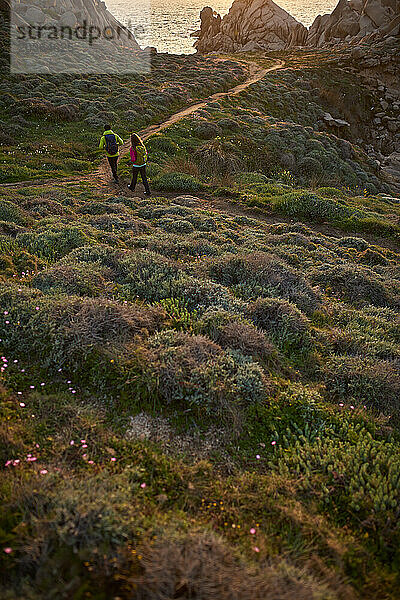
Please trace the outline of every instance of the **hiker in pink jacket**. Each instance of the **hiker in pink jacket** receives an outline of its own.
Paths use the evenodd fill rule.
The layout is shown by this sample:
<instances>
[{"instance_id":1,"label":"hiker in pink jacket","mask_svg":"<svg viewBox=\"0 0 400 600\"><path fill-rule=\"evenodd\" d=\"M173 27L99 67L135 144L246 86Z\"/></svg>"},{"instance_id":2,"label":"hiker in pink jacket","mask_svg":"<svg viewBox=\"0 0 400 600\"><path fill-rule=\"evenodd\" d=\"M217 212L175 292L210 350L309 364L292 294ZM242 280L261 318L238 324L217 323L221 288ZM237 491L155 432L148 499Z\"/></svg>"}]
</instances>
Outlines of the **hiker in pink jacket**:
<instances>
[{"instance_id":1,"label":"hiker in pink jacket","mask_svg":"<svg viewBox=\"0 0 400 600\"><path fill-rule=\"evenodd\" d=\"M132 191L134 191L137 183L138 173L140 172L143 184L145 188L145 195L150 196L150 190L146 174L147 152L146 148L143 142L137 134L133 133L131 136L131 142L130 153L132 165L132 179L131 184L127 187Z\"/></svg>"}]
</instances>

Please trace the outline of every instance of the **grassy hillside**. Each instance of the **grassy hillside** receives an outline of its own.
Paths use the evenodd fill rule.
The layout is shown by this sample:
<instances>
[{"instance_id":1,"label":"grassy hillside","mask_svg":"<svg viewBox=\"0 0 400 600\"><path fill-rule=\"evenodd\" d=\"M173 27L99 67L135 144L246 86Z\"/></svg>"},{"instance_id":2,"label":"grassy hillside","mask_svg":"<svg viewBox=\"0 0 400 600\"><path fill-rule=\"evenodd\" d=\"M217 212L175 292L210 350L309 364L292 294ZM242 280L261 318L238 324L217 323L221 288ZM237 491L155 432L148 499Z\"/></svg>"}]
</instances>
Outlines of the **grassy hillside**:
<instances>
[{"instance_id":1,"label":"grassy hillside","mask_svg":"<svg viewBox=\"0 0 400 600\"><path fill-rule=\"evenodd\" d=\"M5 187L0 200L1 496L0 528L1 596L9 600L53 598L154 598L346 600L398 597L400 472L399 199L390 194L390 184L352 139L341 139L315 126L324 107L299 90L291 70L268 76L238 96L217 101L148 140L151 184L156 196L146 200L127 191L128 162L121 159L122 186L111 189L85 166L82 179ZM27 176L16 171L18 138L7 146L6 180L43 177L37 162ZM53 131L39 112L30 121L50 141ZM225 86L243 77L242 67L232 74L225 68ZM92 138L82 136L83 156L93 152ZM66 172L51 152L49 159L59 177ZM67 141L63 147L76 157L76 149ZM139 78L132 86L154 85ZM217 86L210 76L207 83L212 93ZM77 78L70 83L78 89L84 79ZM78 123L65 125L71 136ZM16 95L15 81L10 80L10 93Z\"/></svg>"},{"instance_id":2,"label":"grassy hillside","mask_svg":"<svg viewBox=\"0 0 400 600\"><path fill-rule=\"evenodd\" d=\"M7 182L65 176L79 176L92 171L99 159L98 142L106 123L112 123L116 131L126 138L133 128L139 129L158 121L182 107L217 91L224 91L245 79L245 66L229 61L212 62L206 58L195 56L188 57L159 54L152 57L152 69L148 75L88 75L84 76L62 75L4 75L0 100L0 182Z\"/></svg>"}]
</instances>

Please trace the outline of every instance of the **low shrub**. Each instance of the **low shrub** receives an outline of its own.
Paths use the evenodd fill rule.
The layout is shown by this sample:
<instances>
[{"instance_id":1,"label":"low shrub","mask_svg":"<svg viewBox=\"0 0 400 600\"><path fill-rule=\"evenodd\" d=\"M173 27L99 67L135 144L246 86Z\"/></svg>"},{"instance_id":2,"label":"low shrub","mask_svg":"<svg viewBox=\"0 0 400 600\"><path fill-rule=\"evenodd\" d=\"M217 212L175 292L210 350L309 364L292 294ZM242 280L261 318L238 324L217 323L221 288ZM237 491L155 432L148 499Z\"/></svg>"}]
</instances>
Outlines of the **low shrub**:
<instances>
[{"instance_id":1,"label":"low shrub","mask_svg":"<svg viewBox=\"0 0 400 600\"><path fill-rule=\"evenodd\" d=\"M333 356L328 359L322 373L327 389L338 397L345 400L353 399L374 409L381 411L399 414L399 406L398 402L400 391L399 360L390 361L374 360L358 356Z\"/></svg>"},{"instance_id":2,"label":"low shrub","mask_svg":"<svg viewBox=\"0 0 400 600\"><path fill-rule=\"evenodd\" d=\"M309 272L309 276L312 281L337 296L341 299L357 305L364 305L369 303L375 306L381 306L396 307L400 306L400 296L383 277L370 269L357 265L346 263L348 264L327 265L323 265L317 269L313 269Z\"/></svg>"},{"instance_id":3,"label":"low shrub","mask_svg":"<svg viewBox=\"0 0 400 600\"><path fill-rule=\"evenodd\" d=\"M62 293L74 295L95 297L97 296L106 295L107 285L111 278L111 272L106 268L93 265L88 266L85 262L75 264L59 264L47 270L41 272L33 278L32 285L46 293Z\"/></svg>"},{"instance_id":4,"label":"low shrub","mask_svg":"<svg viewBox=\"0 0 400 600\"><path fill-rule=\"evenodd\" d=\"M197 193L203 191L206 186L193 176L182 173L165 173L157 176L152 180L152 186L157 190L169 192L180 192Z\"/></svg>"},{"instance_id":5,"label":"low shrub","mask_svg":"<svg viewBox=\"0 0 400 600\"><path fill-rule=\"evenodd\" d=\"M274 342L282 352L289 355L293 353L301 353L310 351L313 345L310 333L310 324L307 318L296 306L285 300L274 298L259 298L255 302L248 304L247 313L250 319L259 327L268 333Z\"/></svg>"},{"instance_id":6,"label":"low shrub","mask_svg":"<svg viewBox=\"0 0 400 600\"><path fill-rule=\"evenodd\" d=\"M320 196L309 192L292 192L272 198L272 203L274 208L291 216L307 218L311 220L326 220L334 222L346 220L355 213L345 206L336 202L334 199Z\"/></svg>"},{"instance_id":7,"label":"low shrub","mask_svg":"<svg viewBox=\"0 0 400 600\"><path fill-rule=\"evenodd\" d=\"M21 209L15 204L6 200L2 199L0 202L0 220L14 223L18 225L24 225L27 221L26 217Z\"/></svg>"},{"instance_id":8,"label":"low shrub","mask_svg":"<svg viewBox=\"0 0 400 600\"><path fill-rule=\"evenodd\" d=\"M165 311L167 317L172 321L172 327L178 331L193 332L196 326L197 318L197 311L189 311L187 308L187 302L176 298L165 298L154 305L159 306Z\"/></svg>"},{"instance_id":9,"label":"low shrub","mask_svg":"<svg viewBox=\"0 0 400 600\"><path fill-rule=\"evenodd\" d=\"M194 158L201 172L206 176L231 174L237 172L243 166L241 162L234 152L232 146L218 139L216 139L204 144L198 148L194 154Z\"/></svg>"},{"instance_id":10,"label":"low shrub","mask_svg":"<svg viewBox=\"0 0 400 600\"><path fill-rule=\"evenodd\" d=\"M268 597L278 600L290 600L294 597L298 600L335 600L336 596L326 585L320 583L308 574L299 570L285 561L278 564L261 565L255 569L251 569L234 557L225 545L214 535L208 533L187 536L178 540L164 539L143 550L142 575L133 579L142 600L150 600L161 597L165 593L169 598L187 589L193 596L206 600L231 600L236 597L242 600L263 600Z\"/></svg>"},{"instance_id":11,"label":"low shrub","mask_svg":"<svg viewBox=\"0 0 400 600\"><path fill-rule=\"evenodd\" d=\"M41 257L54 260L60 258L75 248L89 244L92 240L86 231L78 226L62 225L50 225L38 231L31 231L17 235L17 241L21 247L25 247L28 251Z\"/></svg>"},{"instance_id":12,"label":"low shrub","mask_svg":"<svg viewBox=\"0 0 400 600\"><path fill-rule=\"evenodd\" d=\"M257 356L264 360L276 355L276 351L273 345L269 342L264 333L256 328L253 324L246 320L240 315L221 310L211 308L204 312L200 320L196 325L196 330L200 333L206 335L224 348L230 348L240 350L243 354Z\"/></svg>"},{"instance_id":13,"label":"low shrub","mask_svg":"<svg viewBox=\"0 0 400 600\"><path fill-rule=\"evenodd\" d=\"M262 252L254 252L250 254L226 254L209 260L207 264L207 270L210 275L219 282L233 288L237 293L250 300L262 296L278 296L290 300L306 312L313 312L319 305L318 294L304 278L301 274L275 255Z\"/></svg>"},{"instance_id":14,"label":"low shrub","mask_svg":"<svg viewBox=\"0 0 400 600\"><path fill-rule=\"evenodd\" d=\"M216 137L220 131L219 127L212 122L204 121L199 121L193 128L193 133L197 138L207 140L212 139Z\"/></svg>"},{"instance_id":15,"label":"low shrub","mask_svg":"<svg viewBox=\"0 0 400 600\"><path fill-rule=\"evenodd\" d=\"M148 344L152 356L151 369L156 373L159 394L163 401L169 403L177 403L184 408L191 408L200 415L219 418L240 427L241 410L250 405L259 403L267 396L268 384L262 369L257 363L237 352L224 352L221 347L205 337L197 335L191 336L185 333L170 331L163 331L150 338Z\"/></svg>"},{"instance_id":16,"label":"low shrub","mask_svg":"<svg viewBox=\"0 0 400 600\"><path fill-rule=\"evenodd\" d=\"M396 445L392 440L375 439L365 425L342 415L341 424L325 429L324 434L311 441L300 434L295 444L284 436L280 440L281 449L275 467L283 477L297 477L298 488L302 493L310 494L333 516L341 523L354 522L368 533L378 528L381 532L380 545L384 546L384 538L392 536L397 523L397 507L400 500L400 463Z\"/></svg>"},{"instance_id":17,"label":"low shrub","mask_svg":"<svg viewBox=\"0 0 400 600\"><path fill-rule=\"evenodd\" d=\"M195 228L189 221L182 219L164 218L156 221L155 225L160 228L167 232L185 234L193 232Z\"/></svg>"},{"instance_id":18,"label":"low shrub","mask_svg":"<svg viewBox=\"0 0 400 600\"><path fill-rule=\"evenodd\" d=\"M190 310L196 309L201 313L206 309L212 306L237 312L243 309L244 302L234 297L227 288L215 282L182 274L181 276L173 281L171 285L171 291L173 296L180 298L187 302L187 305Z\"/></svg>"},{"instance_id":19,"label":"low shrub","mask_svg":"<svg viewBox=\"0 0 400 600\"><path fill-rule=\"evenodd\" d=\"M84 380L90 377L107 378L107 368L111 374L110 355L119 347L119 354L126 354L125 347L161 327L165 319L165 312L157 307L146 307L133 304L123 305L106 299L82 298L71 296L46 296L37 290L31 290L3 284L0 288L0 298L2 305L8 312L8 319L0 321L0 333L5 351L17 357L29 360L33 356L41 357L40 366L54 369L64 367L70 372L74 371Z\"/></svg>"}]
</instances>

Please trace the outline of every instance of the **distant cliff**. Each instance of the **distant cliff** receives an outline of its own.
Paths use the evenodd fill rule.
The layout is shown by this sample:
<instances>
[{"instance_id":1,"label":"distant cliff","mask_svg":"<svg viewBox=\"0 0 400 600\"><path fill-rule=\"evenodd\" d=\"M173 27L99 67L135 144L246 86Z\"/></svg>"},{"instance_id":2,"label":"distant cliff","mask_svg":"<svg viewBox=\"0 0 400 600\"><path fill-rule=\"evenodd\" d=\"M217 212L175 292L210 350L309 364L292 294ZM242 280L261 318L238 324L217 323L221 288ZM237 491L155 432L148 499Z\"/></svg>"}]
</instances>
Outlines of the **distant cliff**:
<instances>
[{"instance_id":1,"label":"distant cliff","mask_svg":"<svg viewBox=\"0 0 400 600\"><path fill-rule=\"evenodd\" d=\"M400 35L400 0L341 0L331 14L317 16L309 31L288 13L271 0L234 0L228 14L221 19L220 15L215 15L211 7L205 7L201 12L201 28L197 35L198 39L195 43L196 49L201 52L220 51L232 52L258 50L281 50L298 46L321 47L344 43L354 43L378 40L387 37Z\"/></svg>"}]
</instances>

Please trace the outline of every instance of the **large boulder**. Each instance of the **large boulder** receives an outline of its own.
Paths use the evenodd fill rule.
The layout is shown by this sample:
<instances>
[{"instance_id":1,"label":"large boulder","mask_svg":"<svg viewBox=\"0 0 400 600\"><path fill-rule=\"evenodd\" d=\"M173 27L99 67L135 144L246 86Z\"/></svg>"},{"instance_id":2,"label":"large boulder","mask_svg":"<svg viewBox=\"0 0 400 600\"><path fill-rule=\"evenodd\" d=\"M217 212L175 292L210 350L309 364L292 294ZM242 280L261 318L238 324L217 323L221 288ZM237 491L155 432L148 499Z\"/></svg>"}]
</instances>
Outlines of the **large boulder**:
<instances>
[{"instance_id":1,"label":"large boulder","mask_svg":"<svg viewBox=\"0 0 400 600\"><path fill-rule=\"evenodd\" d=\"M45 23L46 17L45 13L40 9L35 7L29 7L25 14L25 19L29 24L34 25L41 25Z\"/></svg>"},{"instance_id":2,"label":"large boulder","mask_svg":"<svg viewBox=\"0 0 400 600\"><path fill-rule=\"evenodd\" d=\"M77 24L77 18L75 14L71 11L70 10L63 13L60 17L59 22L62 27L69 27L74 28Z\"/></svg>"},{"instance_id":3,"label":"large boulder","mask_svg":"<svg viewBox=\"0 0 400 600\"><path fill-rule=\"evenodd\" d=\"M304 26L271 0L234 0L228 14L221 19L220 15L215 15L210 7L206 7L201 13L201 27L198 39L195 43L195 47L202 52L219 51L250 51L259 49L268 50L282 50L291 46L300 45L306 41L307 31Z\"/></svg>"}]
</instances>

